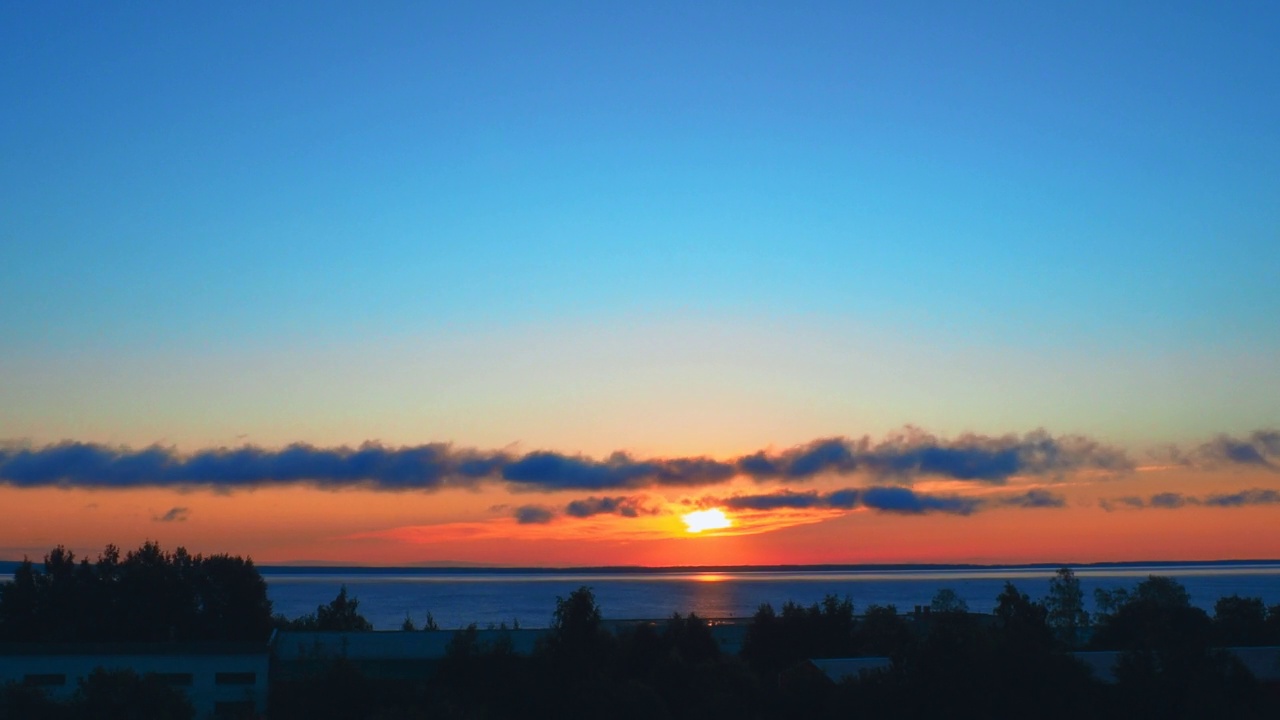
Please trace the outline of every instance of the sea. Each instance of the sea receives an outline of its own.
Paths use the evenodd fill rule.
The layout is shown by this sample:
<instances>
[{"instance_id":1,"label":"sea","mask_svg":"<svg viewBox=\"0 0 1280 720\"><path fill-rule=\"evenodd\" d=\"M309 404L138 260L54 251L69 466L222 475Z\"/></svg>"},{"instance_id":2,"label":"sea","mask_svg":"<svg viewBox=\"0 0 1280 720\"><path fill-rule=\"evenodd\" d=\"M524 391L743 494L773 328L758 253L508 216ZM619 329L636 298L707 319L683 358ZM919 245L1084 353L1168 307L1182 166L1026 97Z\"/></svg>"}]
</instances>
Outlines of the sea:
<instances>
[{"instance_id":1,"label":"sea","mask_svg":"<svg viewBox=\"0 0 1280 720\"><path fill-rule=\"evenodd\" d=\"M1046 596L1057 566L950 566L665 568L545 569L260 567L276 612L295 619L332 600L343 586L358 603L358 611L379 630L399 630L406 617L421 628L429 612L438 626L447 630L475 623L481 628L503 624L529 628L548 627L558 599L583 586L591 588L605 620L662 619L677 613L720 619L749 619L764 602L778 609L788 600L809 606L830 594L851 599L858 613L873 605L893 605L902 613L927 604L940 589L949 588L966 602L971 612L990 612L1007 581L1035 600ZM1218 598L1233 595L1261 598L1267 606L1280 604L1280 560L1201 563L1138 563L1074 566L1092 612L1095 589L1132 588L1151 575L1173 577L1187 589L1193 603L1211 613Z\"/></svg>"}]
</instances>

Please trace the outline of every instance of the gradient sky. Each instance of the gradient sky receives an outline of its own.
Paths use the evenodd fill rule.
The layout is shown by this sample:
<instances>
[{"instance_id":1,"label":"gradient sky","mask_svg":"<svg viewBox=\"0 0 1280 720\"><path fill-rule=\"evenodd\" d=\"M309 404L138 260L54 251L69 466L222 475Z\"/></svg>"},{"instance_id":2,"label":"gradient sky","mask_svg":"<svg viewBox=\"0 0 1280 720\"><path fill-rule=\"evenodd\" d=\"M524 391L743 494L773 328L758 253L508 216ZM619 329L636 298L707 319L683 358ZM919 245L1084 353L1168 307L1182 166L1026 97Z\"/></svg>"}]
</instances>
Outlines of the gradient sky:
<instances>
[{"instance_id":1,"label":"gradient sky","mask_svg":"<svg viewBox=\"0 0 1280 720\"><path fill-rule=\"evenodd\" d=\"M272 561L636 564L1280 557L1280 92L1280 8L1271 3L613 3L316 3L116 4L52 2L0 4L0 508L0 558L39 556L61 541L82 553L151 539ZM225 454L247 447L270 456L297 442L339 463L366 442L389 454L421 446L498 459L487 476L360 475L285 477L274 459L254 477L228 468ZM571 472L617 466L702 457L735 468L724 480L671 484L652 474L584 486ZM801 457L831 437L854 459L794 475L750 476L737 461L761 450L774 460ZM678 514L738 499L732 529L693 537ZM521 460L544 452L562 462L531 486L516 478ZM1040 429L1073 462L1046 467L1031 458ZM751 497L816 492L804 508ZM568 504L590 498L613 509L576 518ZM858 501L832 508L825 494L854 489ZM203 453L218 466L193 476L188 460ZM872 491L899 488L923 505Z\"/></svg>"}]
</instances>

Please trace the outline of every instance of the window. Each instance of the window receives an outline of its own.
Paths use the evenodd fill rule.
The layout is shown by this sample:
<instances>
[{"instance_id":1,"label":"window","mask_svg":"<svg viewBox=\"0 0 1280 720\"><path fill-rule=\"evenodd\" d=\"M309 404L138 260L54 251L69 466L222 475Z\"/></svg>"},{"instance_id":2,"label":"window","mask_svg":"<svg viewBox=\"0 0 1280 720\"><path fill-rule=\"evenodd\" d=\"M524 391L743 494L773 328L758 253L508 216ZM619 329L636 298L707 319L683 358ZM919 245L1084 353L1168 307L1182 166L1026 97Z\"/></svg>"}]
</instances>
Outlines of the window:
<instances>
[{"instance_id":1,"label":"window","mask_svg":"<svg viewBox=\"0 0 1280 720\"><path fill-rule=\"evenodd\" d=\"M215 674L215 684L220 685L252 685L256 684L256 673L252 672L221 672Z\"/></svg>"},{"instance_id":2,"label":"window","mask_svg":"<svg viewBox=\"0 0 1280 720\"><path fill-rule=\"evenodd\" d=\"M193 683L193 673L156 673L155 677L166 684L174 686L191 686Z\"/></svg>"},{"instance_id":3,"label":"window","mask_svg":"<svg viewBox=\"0 0 1280 720\"><path fill-rule=\"evenodd\" d=\"M64 686L66 683L66 674L59 674L46 673L42 674L28 674L24 676L24 684L33 687L47 687Z\"/></svg>"}]
</instances>

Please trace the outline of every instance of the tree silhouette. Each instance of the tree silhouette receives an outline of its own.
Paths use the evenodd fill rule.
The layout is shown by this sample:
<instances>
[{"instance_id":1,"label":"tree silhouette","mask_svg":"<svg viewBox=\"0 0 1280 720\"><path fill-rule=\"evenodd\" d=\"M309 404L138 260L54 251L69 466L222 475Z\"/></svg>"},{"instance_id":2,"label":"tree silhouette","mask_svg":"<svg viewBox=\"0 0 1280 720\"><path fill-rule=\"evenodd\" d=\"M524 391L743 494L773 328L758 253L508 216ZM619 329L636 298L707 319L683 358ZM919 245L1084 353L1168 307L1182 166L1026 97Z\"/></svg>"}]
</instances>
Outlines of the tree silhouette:
<instances>
[{"instance_id":1,"label":"tree silhouette","mask_svg":"<svg viewBox=\"0 0 1280 720\"><path fill-rule=\"evenodd\" d=\"M0 641L88 642L113 641L266 640L271 625L271 605L266 593L266 585L250 560L226 555L192 556L182 547L169 554L151 541L122 557L116 547L109 544L95 562L84 559L77 563L74 554L59 545L45 557L42 568L25 559L18 567L11 582L0 583Z\"/></svg>"},{"instance_id":2,"label":"tree silhouette","mask_svg":"<svg viewBox=\"0 0 1280 720\"><path fill-rule=\"evenodd\" d=\"M1215 645L1224 646L1268 645L1270 640L1267 625L1267 609L1260 598L1243 598L1237 595L1222 597L1216 602L1213 620L1213 633Z\"/></svg>"},{"instance_id":3,"label":"tree silhouette","mask_svg":"<svg viewBox=\"0 0 1280 720\"><path fill-rule=\"evenodd\" d=\"M558 660L578 664L589 663L600 657L607 639L602 636L601 625L602 617L591 588L582 586L565 598L557 597L548 640L553 656Z\"/></svg>"},{"instance_id":4,"label":"tree silhouette","mask_svg":"<svg viewBox=\"0 0 1280 720\"><path fill-rule=\"evenodd\" d=\"M951 614L968 613L968 608L967 604L952 588L940 588L931 601L930 608L932 612L937 613Z\"/></svg>"},{"instance_id":5,"label":"tree silhouette","mask_svg":"<svg viewBox=\"0 0 1280 720\"><path fill-rule=\"evenodd\" d=\"M1045 600L1044 604L1048 612L1047 621L1058 640L1068 647L1075 647L1082 643L1089 624L1090 617L1084 606L1084 598L1080 583L1071 568L1063 567L1056 571L1055 576L1049 581L1049 593Z\"/></svg>"},{"instance_id":6,"label":"tree silhouette","mask_svg":"<svg viewBox=\"0 0 1280 720\"><path fill-rule=\"evenodd\" d=\"M373 628L371 623L358 613L359 600L353 597L348 598L346 586L342 585L336 597L327 605L318 606L316 613L315 629L322 631L371 631Z\"/></svg>"}]
</instances>

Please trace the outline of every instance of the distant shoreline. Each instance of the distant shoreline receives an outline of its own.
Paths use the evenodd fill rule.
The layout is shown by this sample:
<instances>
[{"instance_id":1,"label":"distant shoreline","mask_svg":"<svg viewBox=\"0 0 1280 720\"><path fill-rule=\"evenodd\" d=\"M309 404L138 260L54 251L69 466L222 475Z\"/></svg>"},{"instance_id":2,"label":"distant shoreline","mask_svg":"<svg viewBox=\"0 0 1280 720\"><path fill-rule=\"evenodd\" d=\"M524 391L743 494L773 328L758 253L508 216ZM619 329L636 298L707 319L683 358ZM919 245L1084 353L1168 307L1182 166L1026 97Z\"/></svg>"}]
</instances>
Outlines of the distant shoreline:
<instances>
[{"instance_id":1,"label":"distant shoreline","mask_svg":"<svg viewBox=\"0 0 1280 720\"><path fill-rule=\"evenodd\" d=\"M750 565L628 566L515 567L507 566L439 565L400 566L375 566L312 564L257 565L259 572L265 575L382 575L411 574L434 575L538 575L542 574L575 575L609 574L618 575L633 574L637 575L691 573L911 572L930 571L1003 570L1052 570L1062 567L1097 569L1156 568L1175 568L1223 566L1242 567L1280 565L1280 559L1254 559L1250 560L1160 560L1138 561L989 564L906 563L886 564ZM11 576L21 561L0 561L0 573Z\"/></svg>"}]
</instances>

